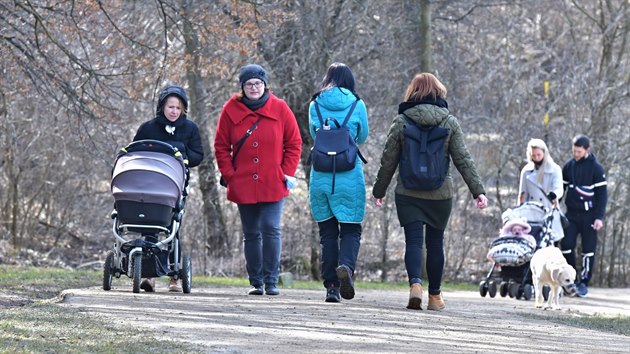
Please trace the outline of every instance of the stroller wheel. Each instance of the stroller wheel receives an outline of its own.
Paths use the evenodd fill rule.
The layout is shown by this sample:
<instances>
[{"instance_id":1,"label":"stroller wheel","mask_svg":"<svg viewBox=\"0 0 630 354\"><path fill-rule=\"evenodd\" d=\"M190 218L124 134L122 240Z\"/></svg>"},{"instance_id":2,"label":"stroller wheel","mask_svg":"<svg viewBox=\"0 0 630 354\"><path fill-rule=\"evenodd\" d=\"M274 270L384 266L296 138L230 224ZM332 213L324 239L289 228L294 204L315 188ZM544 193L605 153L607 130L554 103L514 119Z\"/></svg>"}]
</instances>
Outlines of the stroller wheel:
<instances>
[{"instance_id":1,"label":"stroller wheel","mask_svg":"<svg viewBox=\"0 0 630 354\"><path fill-rule=\"evenodd\" d=\"M142 254L140 253L136 253L133 258L133 293L138 293L140 292L140 288L142 272Z\"/></svg>"},{"instance_id":2,"label":"stroller wheel","mask_svg":"<svg viewBox=\"0 0 630 354\"><path fill-rule=\"evenodd\" d=\"M533 297L533 294L534 290L532 285L531 284L527 284L524 286L523 295L524 299L528 301Z\"/></svg>"},{"instance_id":3,"label":"stroller wheel","mask_svg":"<svg viewBox=\"0 0 630 354\"><path fill-rule=\"evenodd\" d=\"M499 292L501 297L506 297L508 293L508 284L506 281L502 281L500 284L499 288Z\"/></svg>"},{"instance_id":4,"label":"stroller wheel","mask_svg":"<svg viewBox=\"0 0 630 354\"><path fill-rule=\"evenodd\" d=\"M488 286L486 281L484 280L480 282L479 286L479 290L481 297L485 297L488 292Z\"/></svg>"},{"instance_id":5,"label":"stroller wheel","mask_svg":"<svg viewBox=\"0 0 630 354\"><path fill-rule=\"evenodd\" d=\"M492 281L490 281L488 287L488 293L491 298L493 298L496 296L497 292L497 286L496 282Z\"/></svg>"},{"instance_id":6,"label":"stroller wheel","mask_svg":"<svg viewBox=\"0 0 630 354\"><path fill-rule=\"evenodd\" d=\"M182 287L183 293L187 294L191 292L192 277L191 262L190 256L186 255L187 256L183 256L182 263L182 268L180 271L180 277L182 281Z\"/></svg>"},{"instance_id":7,"label":"stroller wheel","mask_svg":"<svg viewBox=\"0 0 630 354\"><path fill-rule=\"evenodd\" d=\"M515 283L510 283L508 287L509 287L509 295L512 299L513 298L517 297L519 288L519 284Z\"/></svg>"},{"instance_id":8,"label":"stroller wheel","mask_svg":"<svg viewBox=\"0 0 630 354\"><path fill-rule=\"evenodd\" d=\"M103 288L106 292L107 291L111 290L112 282L113 261L114 255L113 251L109 251L107 255L104 265L103 274Z\"/></svg>"}]
</instances>

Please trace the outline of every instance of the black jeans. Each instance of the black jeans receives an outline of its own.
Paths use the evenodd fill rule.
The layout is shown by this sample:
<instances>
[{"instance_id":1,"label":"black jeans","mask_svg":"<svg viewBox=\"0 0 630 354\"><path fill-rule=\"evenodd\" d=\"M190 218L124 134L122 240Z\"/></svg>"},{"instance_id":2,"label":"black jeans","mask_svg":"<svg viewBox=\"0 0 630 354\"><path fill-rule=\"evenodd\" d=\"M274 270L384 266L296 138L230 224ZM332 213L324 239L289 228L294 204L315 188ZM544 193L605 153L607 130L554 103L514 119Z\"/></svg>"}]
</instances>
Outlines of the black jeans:
<instances>
[{"instance_id":1,"label":"black jeans","mask_svg":"<svg viewBox=\"0 0 630 354\"><path fill-rule=\"evenodd\" d=\"M593 227L594 217L592 213L588 212L581 212L573 213L570 211L566 213L570 223L568 228L564 229L565 236L560 243L562 252L568 264L578 270L576 266L576 248L578 235L581 235L582 262L581 271L579 274L580 279L577 279L578 282L582 282L588 285L589 282L592 278L593 272L593 268L595 264L595 255L597 243L597 232Z\"/></svg>"},{"instance_id":2,"label":"black jeans","mask_svg":"<svg viewBox=\"0 0 630 354\"><path fill-rule=\"evenodd\" d=\"M443 248L444 230L437 229L420 221L417 221L404 225L406 247L405 254L405 263L408 275L410 285L417 283L422 283L422 249L424 236L423 226L426 226L426 252L427 254L426 267L429 285L428 286L429 294L436 295L440 293L444 264L444 252Z\"/></svg>"},{"instance_id":3,"label":"black jeans","mask_svg":"<svg viewBox=\"0 0 630 354\"><path fill-rule=\"evenodd\" d=\"M336 273L336 268L340 265L346 265L354 273L355 268L360 246L360 242L362 229L361 224L347 223L339 223L337 219L335 217L318 223L319 228L321 251L321 270L324 286L327 288L332 285L336 287L340 286Z\"/></svg>"}]
</instances>

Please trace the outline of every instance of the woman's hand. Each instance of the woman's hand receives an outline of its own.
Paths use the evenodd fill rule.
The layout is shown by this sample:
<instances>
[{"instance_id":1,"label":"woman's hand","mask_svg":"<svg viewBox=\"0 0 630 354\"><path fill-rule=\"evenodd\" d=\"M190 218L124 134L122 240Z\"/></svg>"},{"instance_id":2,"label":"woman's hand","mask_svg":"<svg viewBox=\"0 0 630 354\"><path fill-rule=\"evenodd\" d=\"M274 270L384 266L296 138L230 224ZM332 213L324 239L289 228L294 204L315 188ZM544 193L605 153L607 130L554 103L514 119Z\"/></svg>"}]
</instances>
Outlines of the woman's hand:
<instances>
[{"instance_id":1,"label":"woman's hand","mask_svg":"<svg viewBox=\"0 0 630 354\"><path fill-rule=\"evenodd\" d=\"M383 198L375 198L374 200L375 204L377 207L381 207L383 204Z\"/></svg>"},{"instance_id":2,"label":"woman's hand","mask_svg":"<svg viewBox=\"0 0 630 354\"><path fill-rule=\"evenodd\" d=\"M488 200L484 194L480 194L475 200L476 200L476 207L480 209L483 209L487 207Z\"/></svg>"}]
</instances>

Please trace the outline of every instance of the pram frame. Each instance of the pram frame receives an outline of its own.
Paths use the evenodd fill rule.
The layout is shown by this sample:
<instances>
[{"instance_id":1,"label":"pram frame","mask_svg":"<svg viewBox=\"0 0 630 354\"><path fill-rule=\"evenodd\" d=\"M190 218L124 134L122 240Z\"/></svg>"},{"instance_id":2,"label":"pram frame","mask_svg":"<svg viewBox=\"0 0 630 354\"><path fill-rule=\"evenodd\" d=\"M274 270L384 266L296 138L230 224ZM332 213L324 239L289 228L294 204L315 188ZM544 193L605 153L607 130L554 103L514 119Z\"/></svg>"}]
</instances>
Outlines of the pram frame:
<instances>
[{"instance_id":1,"label":"pram frame","mask_svg":"<svg viewBox=\"0 0 630 354\"><path fill-rule=\"evenodd\" d=\"M132 143L123 149L116 160L136 146L143 144L157 145L172 150L172 157L176 158L182 165L185 183L180 193L176 207L171 209L170 225L168 227L152 224L121 223L116 209L110 214L113 221L112 230L115 240L113 247L108 253L104 266L103 289L110 291L113 277L120 278L123 274L133 279L133 292L137 294L140 290L140 283L142 275L142 260L144 256L153 257L157 252L168 251L168 255L173 255L172 263L170 257L166 255L166 266L170 270L165 274L176 279L182 279L183 293L190 293L192 277L190 257L185 255L180 259L179 233L184 211L188 173L180 152L174 147L169 144L155 140L141 140ZM154 236L158 238L157 242L148 241L143 239L148 230L155 230ZM159 240L160 235L166 235L165 239ZM139 233L140 237L130 237ZM128 260L125 268L124 259Z\"/></svg>"},{"instance_id":2,"label":"pram frame","mask_svg":"<svg viewBox=\"0 0 630 354\"><path fill-rule=\"evenodd\" d=\"M530 300L534 295L534 291L533 284L527 280L531 277L528 261L521 265L517 266L501 266L496 262L493 261L489 271L486 276L485 280L482 280L479 285L480 296L485 297L487 293L491 298L496 297L497 289L502 297L508 296L518 299L524 298L526 300ZM552 246L555 241L552 237L553 210L549 210L540 203L531 201L521 204L519 208L525 204L535 205L544 211L544 215L541 221L527 221L532 228L540 226L542 235L536 245L535 250L545 247ZM503 272L504 268L509 269L515 272L521 271L520 282L510 277L504 276ZM501 274L499 279L501 282L498 289L495 279L493 276L497 268L501 268Z\"/></svg>"}]
</instances>

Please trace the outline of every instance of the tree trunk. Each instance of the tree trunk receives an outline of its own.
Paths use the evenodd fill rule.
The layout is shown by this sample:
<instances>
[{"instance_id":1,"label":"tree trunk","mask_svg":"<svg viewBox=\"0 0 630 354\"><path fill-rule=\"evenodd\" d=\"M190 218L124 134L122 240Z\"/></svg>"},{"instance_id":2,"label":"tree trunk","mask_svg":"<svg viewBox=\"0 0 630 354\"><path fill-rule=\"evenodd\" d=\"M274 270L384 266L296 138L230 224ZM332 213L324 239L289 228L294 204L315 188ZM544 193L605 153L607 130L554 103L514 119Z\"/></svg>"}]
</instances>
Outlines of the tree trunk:
<instances>
[{"instance_id":1,"label":"tree trunk","mask_svg":"<svg viewBox=\"0 0 630 354\"><path fill-rule=\"evenodd\" d=\"M419 28L420 46L420 68L422 72L426 72L435 73L432 64L432 50L431 27L431 13L430 0L420 0Z\"/></svg>"},{"instance_id":2,"label":"tree trunk","mask_svg":"<svg viewBox=\"0 0 630 354\"><path fill-rule=\"evenodd\" d=\"M219 199L217 171L213 161L214 153L209 139L208 130L202 128L207 126L209 121L204 100L207 96L204 89L206 85L201 72L199 54L201 50L197 30L184 15L184 30L186 66L186 75L189 86L190 108L201 128L200 133L205 157L203 163L198 167L199 175L199 183L202 195L206 237L206 245L208 253L213 257L231 257L231 245ZM183 0L182 5L185 13L191 13L194 9L194 0Z\"/></svg>"}]
</instances>

